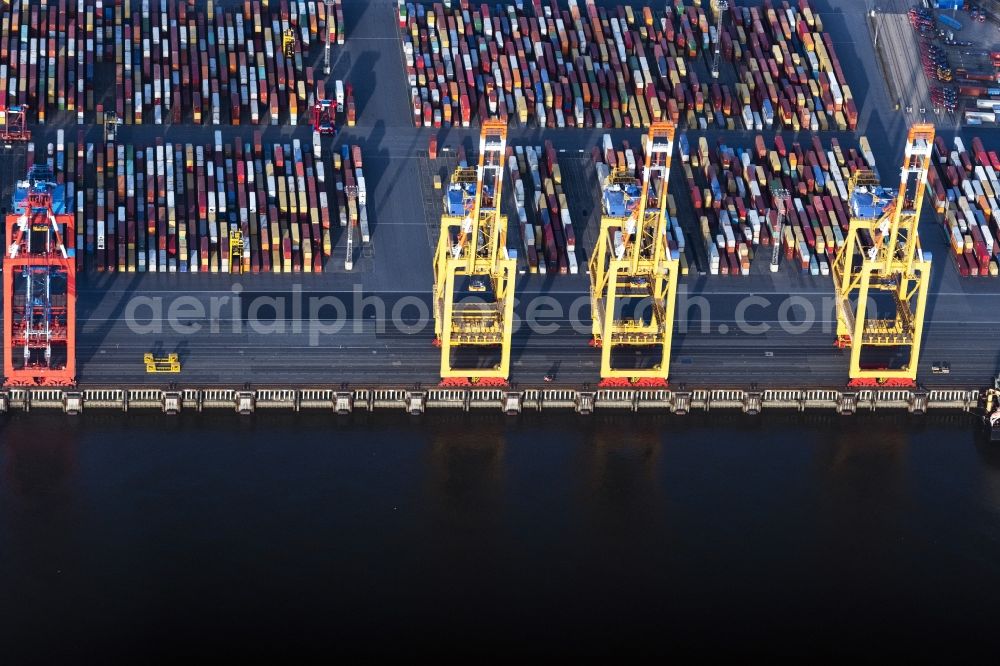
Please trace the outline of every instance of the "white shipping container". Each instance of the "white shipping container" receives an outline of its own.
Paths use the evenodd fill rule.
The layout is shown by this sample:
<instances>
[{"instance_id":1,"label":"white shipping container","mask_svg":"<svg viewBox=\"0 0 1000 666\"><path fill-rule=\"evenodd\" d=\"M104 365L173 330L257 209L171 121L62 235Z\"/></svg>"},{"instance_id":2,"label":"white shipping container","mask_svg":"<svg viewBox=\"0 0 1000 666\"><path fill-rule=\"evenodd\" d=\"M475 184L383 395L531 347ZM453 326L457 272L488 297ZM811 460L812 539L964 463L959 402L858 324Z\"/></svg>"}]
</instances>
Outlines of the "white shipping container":
<instances>
[{"instance_id":1,"label":"white shipping container","mask_svg":"<svg viewBox=\"0 0 1000 666\"><path fill-rule=\"evenodd\" d=\"M569 271L570 274L578 274L579 270L578 263L576 256L575 251L569 250L567 252L567 256Z\"/></svg>"},{"instance_id":2,"label":"white shipping container","mask_svg":"<svg viewBox=\"0 0 1000 666\"><path fill-rule=\"evenodd\" d=\"M359 224L363 243L370 243L370 237L367 210L367 206L362 206L360 209L360 220Z\"/></svg>"}]
</instances>

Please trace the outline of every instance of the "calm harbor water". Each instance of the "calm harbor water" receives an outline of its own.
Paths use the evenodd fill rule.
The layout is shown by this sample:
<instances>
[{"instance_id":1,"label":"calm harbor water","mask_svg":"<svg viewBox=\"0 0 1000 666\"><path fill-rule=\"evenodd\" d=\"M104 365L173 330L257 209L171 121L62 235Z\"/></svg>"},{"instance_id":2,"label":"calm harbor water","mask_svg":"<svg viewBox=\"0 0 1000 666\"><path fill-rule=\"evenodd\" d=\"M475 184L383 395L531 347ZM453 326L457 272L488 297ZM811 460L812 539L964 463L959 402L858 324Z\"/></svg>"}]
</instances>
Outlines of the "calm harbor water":
<instances>
[{"instance_id":1,"label":"calm harbor water","mask_svg":"<svg viewBox=\"0 0 1000 666\"><path fill-rule=\"evenodd\" d=\"M498 654L528 650L553 653L791 654L968 656L995 644L1000 605L1000 453L980 440L975 421L961 417L871 417L694 415L682 418L612 414L585 418L549 413L513 419L484 414L359 415L349 418L265 414L252 418L188 414L180 418L89 414L77 419L34 413L0 421L0 660L47 662L52 657L101 661L157 655L248 657L330 656L344 651L412 655L417 650Z\"/></svg>"}]
</instances>

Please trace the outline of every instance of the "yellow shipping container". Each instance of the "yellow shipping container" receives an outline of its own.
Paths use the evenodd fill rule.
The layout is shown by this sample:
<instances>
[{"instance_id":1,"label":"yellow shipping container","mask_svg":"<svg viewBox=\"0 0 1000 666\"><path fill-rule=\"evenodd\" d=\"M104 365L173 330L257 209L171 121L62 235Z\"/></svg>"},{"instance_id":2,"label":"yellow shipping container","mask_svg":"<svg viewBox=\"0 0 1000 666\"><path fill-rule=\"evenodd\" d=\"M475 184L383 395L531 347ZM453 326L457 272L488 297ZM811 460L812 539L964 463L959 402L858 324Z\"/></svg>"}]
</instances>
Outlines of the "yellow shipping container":
<instances>
[{"instance_id":1,"label":"yellow shipping container","mask_svg":"<svg viewBox=\"0 0 1000 666\"><path fill-rule=\"evenodd\" d=\"M656 121L660 121L662 118L662 113L658 98L650 98L649 104L650 108L650 119L655 122Z\"/></svg>"},{"instance_id":2,"label":"yellow shipping container","mask_svg":"<svg viewBox=\"0 0 1000 666\"><path fill-rule=\"evenodd\" d=\"M989 201L985 195L981 195L977 197L977 204L988 220L991 216L991 210ZM988 182L984 181L982 184L984 188L988 187Z\"/></svg>"},{"instance_id":3,"label":"yellow shipping container","mask_svg":"<svg viewBox=\"0 0 1000 666\"><path fill-rule=\"evenodd\" d=\"M795 227L793 233L793 228L789 225L782 226L783 232L784 247L794 247L796 244L796 232L800 233L798 227Z\"/></svg>"},{"instance_id":4,"label":"yellow shipping container","mask_svg":"<svg viewBox=\"0 0 1000 666\"><path fill-rule=\"evenodd\" d=\"M518 95L515 99L516 108L519 122L525 125L528 121L528 110L526 100L522 95Z\"/></svg>"},{"instance_id":5,"label":"yellow shipping container","mask_svg":"<svg viewBox=\"0 0 1000 666\"><path fill-rule=\"evenodd\" d=\"M553 183L551 178L547 178L543 181L543 185L544 191L546 196L554 196L554 190Z\"/></svg>"}]
</instances>

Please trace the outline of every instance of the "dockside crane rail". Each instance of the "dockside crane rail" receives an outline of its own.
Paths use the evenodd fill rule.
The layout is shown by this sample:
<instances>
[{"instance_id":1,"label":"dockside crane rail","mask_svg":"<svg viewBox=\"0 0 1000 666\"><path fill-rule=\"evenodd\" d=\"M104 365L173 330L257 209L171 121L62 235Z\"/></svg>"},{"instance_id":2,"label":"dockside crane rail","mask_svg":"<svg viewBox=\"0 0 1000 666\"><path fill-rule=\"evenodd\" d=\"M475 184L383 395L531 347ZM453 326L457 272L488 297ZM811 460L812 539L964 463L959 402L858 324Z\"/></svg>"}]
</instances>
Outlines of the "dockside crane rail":
<instances>
[{"instance_id":1,"label":"dockside crane rail","mask_svg":"<svg viewBox=\"0 0 1000 666\"><path fill-rule=\"evenodd\" d=\"M932 124L914 124L908 132L898 192L882 188L873 172L862 169L851 178L849 195L851 218L848 235L833 264L832 274L837 294L838 346L851 349L849 374L851 386L912 386L916 381L932 258L921 251L918 235L918 223L930 165L935 131ZM869 298L882 294L891 298L895 310L888 316L869 312ZM894 348L909 354L903 363L889 362L888 355ZM869 350L877 353L880 348L883 353L873 361L863 363L862 353Z\"/></svg>"},{"instance_id":2,"label":"dockside crane rail","mask_svg":"<svg viewBox=\"0 0 1000 666\"><path fill-rule=\"evenodd\" d=\"M441 347L440 375L446 383L463 383L474 377L477 383L505 383L509 375L513 318L516 260L510 257L506 246L507 220L501 212L501 201L507 129L505 121L491 119L483 122L480 135L478 165L474 168L460 165L455 169L445 194L440 233L434 260L434 288L435 344ZM453 352L466 348L480 349L488 346L500 348L500 360L489 368L458 363L452 357ZM459 295L476 292L475 299L458 300Z\"/></svg>"},{"instance_id":3,"label":"dockside crane rail","mask_svg":"<svg viewBox=\"0 0 1000 666\"><path fill-rule=\"evenodd\" d=\"M602 349L601 377L603 385L638 384L664 387L668 377L680 257L673 254L668 244L667 194L675 128L672 122L654 122L649 130L644 148L645 161L640 182L624 169L614 169L603 184L601 228L590 262L593 345ZM616 367L612 353L619 348L639 349L644 347L658 350L659 359L646 367ZM635 306L647 298L652 307L648 318L638 316L618 318L618 311L629 305Z\"/></svg>"}]
</instances>

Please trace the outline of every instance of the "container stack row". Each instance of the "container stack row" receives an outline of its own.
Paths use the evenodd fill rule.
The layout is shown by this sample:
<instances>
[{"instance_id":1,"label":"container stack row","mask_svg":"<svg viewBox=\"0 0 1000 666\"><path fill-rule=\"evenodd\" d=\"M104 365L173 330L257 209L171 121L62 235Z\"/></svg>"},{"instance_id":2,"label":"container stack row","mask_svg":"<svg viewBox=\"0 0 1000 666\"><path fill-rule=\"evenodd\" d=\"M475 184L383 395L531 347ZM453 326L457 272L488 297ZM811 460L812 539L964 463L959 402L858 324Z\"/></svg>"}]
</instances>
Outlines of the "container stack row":
<instances>
[{"instance_id":1,"label":"container stack row","mask_svg":"<svg viewBox=\"0 0 1000 666\"><path fill-rule=\"evenodd\" d=\"M223 143L218 133L214 145L158 143L154 146L110 145L105 149L90 143L63 144L61 133L53 161L58 182L66 181L66 200L77 216L77 260L80 270L135 272L320 272L331 253L331 218L337 214L327 203L326 165L295 142L288 144L262 144L259 136L251 143ZM234 234L239 231L243 239L241 255L230 255L231 249L241 251ZM29 160L35 160L34 146L29 147Z\"/></svg>"},{"instance_id":2,"label":"container stack row","mask_svg":"<svg viewBox=\"0 0 1000 666\"><path fill-rule=\"evenodd\" d=\"M312 72L306 64L326 40L328 25L333 39L341 44L345 41L342 1L334 1L328 21L325 2L313 0L245 0L234 7L216 2L153 0L17 0L0 4L0 108L27 106L29 123L44 123L59 111L75 112L78 124L101 119L89 114L97 110L94 87L100 64L115 63L114 110L124 122L269 123L285 119L294 124L307 115L306 87L312 83ZM294 50L292 58L284 55L287 30Z\"/></svg>"},{"instance_id":3,"label":"container stack row","mask_svg":"<svg viewBox=\"0 0 1000 666\"><path fill-rule=\"evenodd\" d=\"M996 151L986 151L979 136L972 139L971 150L967 150L963 141L957 136L954 140L953 149L949 150L943 138L937 137L935 141L934 166L929 174L928 187L935 203L935 207L950 242L951 254L962 277L979 276L996 277L1000 271L1000 245L996 242L1000 235L1000 157Z\"/></svg>"},{"instance_id":4,"label":"container stack row","mask_svg":"<svg viewBox=\"0 0 1000 666\"><path fill-rule=\"evenodd\" d=\"M321 25L329 26L331 43L335 42L340 45L345 44L346 34L343 6L343 0L331 0L330 5L331 15L327 15L326 0L297 0L299 5L305 5L310 17L310 22L315 14ZM327 33L324 29L321 35L322 40L327 40Z\"/></svg>"},{"instance_id":5,"label":"container stack row","mask_svg":"<svg viewBox=\"0 0 1000 666\"><path fill-rule=\"evenodd\" d=\"M321 79L317 81L313 108L311 118L313 129L322 134L333 133L337 125L355 126L357 117L356 108L352 85L338 78L329 89Z\"/></svg>"},{"instance_id":6,"label":"container stack row","mask_svg":"<svg viewBox=\"0 0 1000 666\"><path fill-rule=\"evenodd\" d=\"M339 213L339 226L347 228L347 239L345 261L345 270L353 270L355 233L360 233L362 243L366 244L370 243L370 232L367 211L367 189L363 171L363 156L360 146L354 145L349 146L345 144L341 148L341 152L333 156L334 187ZM325 209L325 198L322 203Z\"/></svg>"},{"instance_id":7,"label":"container stack row","mask_svg":"<svg viewBox=\"0 0 1000 666\"><path fill-rule=\"evenodd\" d=\"M116 65L116 113L127 124L179 122L188 121L198 124L277 124L283 120L294 125L307 113L308 93L313 81L312 67L306 66L310 45L318 45L322 27L315 12L316 3L280 1L243 0L242 11L229 11L211 4L158 0L120 0L104 10L114 15L114 57ZM286 57L286 38L292 55Z\"/></svg>"},{"instance_id":8,"label":"container stack row","mask_svg":"<svg viewBox=\"0 0 1000 666\"><path fill-rule=\"evenodd\" d=\"M576 254L576 238L566 195L563 190L563 176L558 161L556 151L549 140L543 147L522 146L508 147L508 164L526 260L529 272L546 274L563 273L577 274L578 264Z\"/></svg>"},{"instance_id":9,"label":"container stack row","mask_svg":"<svg viewBox=\"0 0 1000 666\"><path fill-rule=\"evenodd\" d=\"M707 253L709 272L714 275L748 275L752 261L760 248L778 243L785 262L805 274L827 275L837 251L842 246L850 223L849 186L851 176L860 169L874 170L874 159L866 139L862 137L860 149L843 149L834 138L827 149L815 135L809 143L786 143L779 134L770 145L759 134L751 147L733 147L721 142L711 146L705 136L691 144L683 133L679 141L682 172L698 222L697 230ZM773 252L762 252L764 262L771 262ZM779 214L783 207L785 211L784 222Z\"/></svg>"},{"instance_id":10,"label":"container stack row","mask_svg":"<svg viewBox=\"0 0 1000 666\"><path fill-rule=\"evenodd\" d=\"M807 0L774 8L769 0L761 7L744 7L730 1L717 33L715 10L677 0L663 9L597 6L593 1L543 4L539 1L498 6L494 14L486 4L473 8L469 2L426 5L398 0L397 11L416 126L469 125L474 120L493 116L542 127L643 127L663 118L694 128L854 129L857 121L856 106L827 32ZM721 55L720 78L712 78L711 67L716 44Z\"/></svg>"},{"instance_id":11,"label":"container stack row","mask_svg":"<svg viewBox=\"0 0 1000 666\"><path fill-rule=\"evenodd\" d=\"M593 147L591 158L594 163L598 183L602 193L602 210L605 215L620 217L632 210L631 205L639 200L644 176L645 157L641 147L632 147L627 140L616 146L609 135L604 134L600 147ZM688 274L688 261L685 251L686 245L685 234L679 221L675 197L668 191L666 197L666 229L668 246L671 252L679 261L681 274ZM634 180L634 187L629 186L623 191L617 186L609 190L609 179L613 174L616 178L626 177ZM655 200L654 192L660 187L669 187L668 183L651 180L650 200ZM625 249L622 244L618 249Z\"/></svg>"},{"instance_id":12,"label":"container stack row","mask_svg":"<svg viewBox=\"0 0 1000 666\"><path fill-rule=\"evenodd\" d=\"M57 111L76 112L79 122L84 122L84 111L93 108L93 80L95 61L95 10L93 0L60 0L44 3L28 0L15 0L0 4L0 107L28 106L28 123L45 123Z\"/></svg>"}]
</instances>

